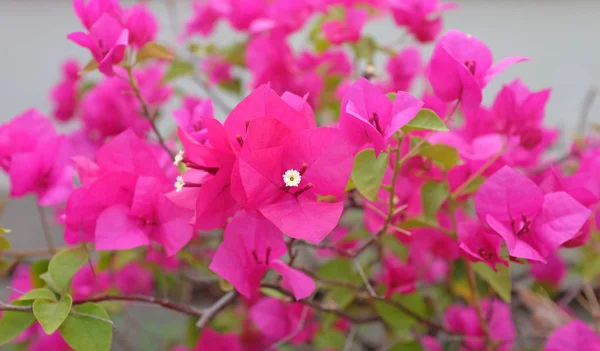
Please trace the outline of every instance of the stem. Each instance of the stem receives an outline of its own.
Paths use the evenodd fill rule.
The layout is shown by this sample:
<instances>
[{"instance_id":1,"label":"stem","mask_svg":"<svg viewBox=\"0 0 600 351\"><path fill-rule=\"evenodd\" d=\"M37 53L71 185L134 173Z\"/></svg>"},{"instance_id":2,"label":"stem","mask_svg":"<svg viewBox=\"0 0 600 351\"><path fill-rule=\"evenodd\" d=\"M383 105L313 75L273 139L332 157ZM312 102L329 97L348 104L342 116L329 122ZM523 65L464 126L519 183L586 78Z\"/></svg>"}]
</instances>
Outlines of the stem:
<instances>
[{"instance_id":1,"label":"stem","mask_svg":"<svg viewBox=\"0 0 600 351\"><path fill-rule=\"evenodd\" d=\"M482 329L484 333L486 347L493 351L497 351L497 346L492 337L490 331L489 327L482 309L479 296L476 285L476 280L475 273L470 262L466 262L466 266L468 278L468 282L472 295L472 301Z\"/></svg>"},{"instance_id":2,"label":"stem","mask_svg":"<svg viewBox=\"0 0 600 351\"><path fill-rule=\"evenodd\" d=\"M142 112L146 118L150 123L155 134L161 146L170 156L173 159L175 155L167 146L163 137L158 129L153 117L147 104L140 92L139 87L137 83L133 74L132 67L128 65L127 70L130 87L133 89L134 94L140 103L142 108Z\"/></svg>"},{"instance_id":3,"label":"stem","mask_svg":"<svg viewBox=\"0 0 600 351\"><path fill-rule=\"evenodd\" d=\"M197 317L201 317L204 313L196 309L181 305L165 299L158 299L152 296L136 295L103 295L101 296L93 297L85 299L73 301L73 305L78 305L91 302L120 301L138 302L156 305L163 307L170 310L176 311L189 316ZM18 306L7 304L0 302L0 311L13 311L32 312L32 306Z\"/></svg>"},{"instance_id":4,"label":"stem","mask_svg":"<svg viewBox=\"0 0 600 351\"><path fill-rule=\"evenodd\" d=\"M39 201L36 205L41 225L42 229L44 235L48 250L48 252L52 255L56 253L56 251L52 238L48 224L47 224L43 208L39 205Z\"/></svg>"},{"instance_id":5,"label":"stem","mask_svg":"<svg viewBox=\"0 0 600 351\"><path fill-rule=\"evenodd\" d=\"M201 317L196 324L197 329L202 329L220 312L225 308L235 301L236 297L238 296L237 291L233 290L224 295L212 305L208 309L204 310Z\"/></svg>"},{"instance_id":6,"label":"stem","mask_svg":"<svg viewBox=\"0 0 600 351\"><path fill-rule=\"evenodd\" d=\"M469 185L479 177L501 157L505 150L506 146L505 144L493 157L489 159L475 172L462 184L456 189L452 192L451 197L455 199L462 195L463 192L467 189Z\"/></svg>"}]
</instances>

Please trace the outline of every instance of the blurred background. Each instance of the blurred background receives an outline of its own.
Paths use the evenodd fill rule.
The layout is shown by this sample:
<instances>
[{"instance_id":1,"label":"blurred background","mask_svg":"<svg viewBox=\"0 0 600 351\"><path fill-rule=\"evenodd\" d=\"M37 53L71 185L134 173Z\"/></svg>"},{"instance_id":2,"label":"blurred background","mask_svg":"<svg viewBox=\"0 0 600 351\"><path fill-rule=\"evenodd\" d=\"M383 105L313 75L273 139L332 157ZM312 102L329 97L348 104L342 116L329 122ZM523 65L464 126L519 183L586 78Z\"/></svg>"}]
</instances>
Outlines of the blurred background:
<instances>
[{"instance_id":1,"label":"blurred background","mask_svg":"<svg viewBox=\"0 0 600 351\"><path fill-rule=\"evenodd\" d=\"M486 88L484 102L489 103L502 85L519 76L533 91L551 87L552 95L546 111L547 125L561 128L563 135L559 148L566 149L575 130L586 93L600 85L600 44L598 37L600 30L600 0L454 0L461 8L444 16L446 30L455 28L478 37L490 47L496 60L515 55L532 57L533 62L516 65L498 77ZM73 11L71 0L0 0L0 124L29 108L34 107L45 113L50 112L49 88L59 80L59 68L65 58L74 57L84 64L89 60L89 52L78 47L66 39L67 34L82 28ZM2 227L12 228L11 241L16 249L31 249L45 246L34 202L31 198L7 201L8 180L5 174L0 174L0 202L5 205L0 221ZM191 14L191 0L152 0L147 3L161 22L160 41L173 44L185 21ZM165 311L148 308L138 320L142 320L144 335L154 334L165 336L171 330L177 333L182 326L165 317ZM366 26L366 32L375 36L383 43L394 42L404 33L395 27L389 18L382 18ZM237 36L225 23L221 23L213 37L220 42L231 40ZM600 102L591 108L589 122L600 123ZM142 340L148 347L143 350L154 350L158 345L149 337ZM162 120L161 128L165 129L175 125L168 117ZM203 94L196 86L190 85L187 93ZM235 97L225 95L224 100L231 106L235 105ZM0 300L6 293L5 284L0 281ZM301 45L304 33L300 33L295 39L295 44ZM431 45L425 49L424 58L429 57ZM136 1L121 0L122 4L130 4ZM217 117L224 118L220 112L216 109ZM376 62L377 69L381 69L381 62ZM126 324L138 323L133 319Z\"/></svg>"}]
</instances>

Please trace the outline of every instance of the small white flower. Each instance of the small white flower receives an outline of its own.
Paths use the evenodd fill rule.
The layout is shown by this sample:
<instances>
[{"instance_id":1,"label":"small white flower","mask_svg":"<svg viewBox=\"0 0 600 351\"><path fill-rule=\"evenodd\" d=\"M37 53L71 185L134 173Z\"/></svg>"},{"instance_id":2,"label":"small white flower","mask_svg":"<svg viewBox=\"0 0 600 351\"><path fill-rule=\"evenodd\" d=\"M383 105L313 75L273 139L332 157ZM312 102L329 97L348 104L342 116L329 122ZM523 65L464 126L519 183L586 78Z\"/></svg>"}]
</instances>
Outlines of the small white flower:
<instances>
[{"instance_id":1,"label":"small white flower","mask_svg":"<svg viewBox=\"0 0 600 351\"><path fill-rule=\"evenodd\" d=\"M174 159L174 161L173 163L176 167L183 159L184 152L183 150L179 150L179 151L176 155Z\"/></svg>"},{"instance_id":2,"label":"small white flower","mask_svg":"<svg viewBox=\"0 0 600 351\"><path fill-rule=\"evenodd\" d=\"M286 171L283 175L283 179L287 187L297 187L301 181L301 177L300 173L296 170L292 169Z\"/></svg>"},{"instance_id":3,"label":"small white flower","mask_svg":"<svg viewBox=\"0 0 600 351\"><path fill-rule=\"evenodd\" d=\"M175 181L174 185L176 189L176 192L182 191L181 190L185 184L184 180L182 176L177 176L176 183Z\"/></svg>"}]
</instances>

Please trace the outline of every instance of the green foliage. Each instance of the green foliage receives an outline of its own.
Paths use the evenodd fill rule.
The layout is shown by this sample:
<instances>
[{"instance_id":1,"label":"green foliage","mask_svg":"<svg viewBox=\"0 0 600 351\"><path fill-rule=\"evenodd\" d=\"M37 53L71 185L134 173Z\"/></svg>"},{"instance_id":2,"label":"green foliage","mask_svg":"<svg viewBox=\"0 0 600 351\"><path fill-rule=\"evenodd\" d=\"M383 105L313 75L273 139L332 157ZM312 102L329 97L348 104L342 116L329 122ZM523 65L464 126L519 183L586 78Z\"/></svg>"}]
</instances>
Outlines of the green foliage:
<instances>
[{"instance_id":1,"label":"green foliage","mask_svg":"<svg viewBox=\"0 0 600 351\"><path fill-rule=\"evenodd\" d=\"M362 282L360 275L355 271L351 260L343 258L337 258L327 262L319 267L317 271L317 275L323 279L339 281L344 281L353 283L357 284Z\"/></svg>"},{"instance_id":2,"label":"green foliage","mask_svg":"<svg viewBox=\"0 0 600 351\"><path fill-rule=\"evenodd\" d=\"M33 286L36 288L43 288L46 284L45 282L40 276L48 271L49 261L50 260L45 259L39 260L34 262L30 267L31 276L33 281Z\"/></svg>"},{"instance_id":3,"label":"green foliage","mask_svg":"<svg viewBox=\"0 0 600 351\"><path fill-rule=\"evenodd\" d=\"M386 153L381 153L378 158L375 155L375 151L372 149L365 149L358 153L355 158L351 176L353 182L359 192L368 199L372 201L376 200L379 189L389 162L389 155Z\"/></svg>"},{"instance_id":4,"label":"green foliage","mask_svg":"<svg viewBox=\"0 0 600 351\"><path fill-rule=\"evenodd\" d=\"M190 75L194 73L194 67L191 63L184 61L178 60L174 60L169 67L169 68L163 79L164 83L170 82L176 79L181 77Z\"/></svg>"},{"instance_id":5,"label":"green foliage","mask_svg":"<svg viewBox=\"0 0 600 351\"><path fill-rule=\"evenodd\" d=\"M510 302L511 298L512 281L511 280L509 267L502 265L497 265L497 271L494 271L490 266L483 262L480 262L473 264L473 268L478 275L487 282L494 291L506 302Z\"/></svg>"},{"instance_id":6,"label":"green foliage","mask_svg":"<svg viewBox=\"0 0 600 351\"><path fill-rule=\"evenodd\" d=\"M73 307L74 313L68 316L59 329L62 336L67 343L76 351L111 351L112 337L113 330L109 315L101 305L93 303L87 303Z\"/></svg>"},{"instance_id":7,"label":"green foliage","mask_svg":"<svg viewBox=\"0 0 600 351\"><path fill-rule=\"evenodd\" d=\"M405 132L409 132L415 130L449 131L449 130L445 124L437 114L433 111L429 109L421 109L417 115L401 129Z\"/></svg>"},{"instance_id":8,"label":"green foliage","mask_svg":"<svg viewBox=\"0 0 600 351\"><path fill-rule=\"evenodd\" d=\"M4 236L0 236L0 250L4 250L12 248L11 247L10 241L5 237Z\"/></svg>"},{"instance_id":9,"label":"green foliage","mask_svg":"<svg viewBox=\"0 0 600 351\"><path fill-rule=\"evenodd\" d=\"M415 325L418 321L411 316L407 314L400 309L385 301L377 300L374 303L375 309L387 325L388 324L392 329L400 331L405 330ZM423 297L417 293L415 293L408 295L401 295L397 294L393 295L391 299L408 307L416 314L425 318L426 310L426 306Z\"/></svg>"},{"instance_id":10,"label":"green foliage","mask_svg":"<svg viewBox=\"0 0 600 351\"><path fill-rule=\"evenodd\" d=\"M45 333L49 335L53 333L61 326L68 316L72 306L72 297L67 294L58 302L45 300L46 299L38 299L33 302L33 312L37 320L42 327Z\"/></svg>"},{"instance_id":11,"label":"green foliage","mask_svg":"<svg viewBox=\"0 0 600 351\"><path fill-rule=\"evenodd\" d=\"M449 188L447 182L438 182L430 181L425 183L424 183L421 189L421 195L424 215L426 220L436 222L436 213L440 207L449 196Z\"/></svg>"},{"instance_id":12,"label":"green foliage","mask_svg":"<svg viewBox=\"0 0 600 351\"><path fill-rule=\"evenodd\" d=\"M347 336L342 332L338 330L332 329L325 330L321 330L315 337L314 345L317 350L324 350L328 349L335 350L343 350L346 340Z\"/></svg>"},{"instance_id":13,"label":"green foliage","mask_svg":"<svg viewBox=\"0 0 600 351\"><path fill-rule=\"evenodd\" d=\"M50 290L46 288L37 288L29 291L24 294L16 300L23 301L42 300L57 301L56 299L56 295Z\"/></svg>"},{"instance_id":14,"label":"green foliage","mask_svg":"<svg viewBox=\"0 0 600 351\"><path fill-rule=\"evenodd\" d=\"M35 322L35 317L33 313L16 311L4 311L0 320L0 346L4 345L8 343L18 336ZM29 302L15 301L12 305L21 306L26 306L30 304Z\"/></svg>"},{"instance_id":15,"label":"green foliage","mask_svg":"<svg viewBox=\"0 0 600 351\"><path fill-rule=\"evenodd\" d=\"M388 350L390 351L422 351L424 350L421 344L417 341L412 341L410 342L401 342L397 343Z\"/></svg>"},{"instance_id":16,"label":"green foliage","mask_svg":"<svg viewBox=\"0 0 600 351\"><path fill-rule=\"evenodd\" d=\"M48 272L51 279L60 293L65 293L68 289L72 278L75 274L83 265L87 263L88 257L87 250L83 247L78 248L72 248L63 250L55 255L51 260L48 266Z\"/></svg>"},{"instance_id":17,"label":"green foliage","mask_svg":"<svg viewBox=\"0 0 600 351\"><path fill-rule=\"evenodd\" d=\"M443 169L448 170L453 167L457 165L460 161L459 153L455 148L447 145L441 144L430 144L424 146L419 150L418 154L431 160Z\"/></svg>"},{"instance_id":18,"label":"green foliage","mask_svg":"<svg viewBox=\"0 0 600 351\"><path fill-rule=\"evenodd\" d=\"M169 49L161 44L154 42L148 42L139 50L137 54L135 63L141 63L146 61L149 59L174 60L174 56Z\"/></svg>"}]
</instances>

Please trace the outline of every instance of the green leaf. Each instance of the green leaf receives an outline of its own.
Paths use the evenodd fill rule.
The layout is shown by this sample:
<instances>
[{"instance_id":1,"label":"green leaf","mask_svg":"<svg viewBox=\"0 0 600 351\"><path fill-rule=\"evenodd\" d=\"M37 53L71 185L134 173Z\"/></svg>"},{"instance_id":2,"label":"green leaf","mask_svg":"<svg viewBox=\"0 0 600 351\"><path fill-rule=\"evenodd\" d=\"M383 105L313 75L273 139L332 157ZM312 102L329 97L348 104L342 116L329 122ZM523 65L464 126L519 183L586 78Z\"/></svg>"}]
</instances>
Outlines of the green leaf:
<instances>
[{"instance_id":1,"label":"green leaf","mask_svg":"<svg viewBox=\"0 0 600 351\"><path fill-rule=\"evenodd\" d=\"M58 293L61 294L61 291L51 277L49 272L46 272L42 274L38 277L44 282L42 286L46 286L47 287L53 291Z\"/></svg>"},{"instance_id":2,"label":"green leaf","mask_svg":"<svg viewBox=\"0 0 600 351\"><path fill-rule=\"evenodd\" d=\"M240 41L236 42L221 50L226 61L234 65L242 67L245 66L245 55L246 51L247 43L246 41Z\"/></svg>"},{"instance_id":3,"label":"green leaf","mask_svg":"<svg viewBox=\"0 0 600 351\"><path fill-rule=\"evenodd\" d=\"M37 288L27 292L23 295L18 298L19 301L38 300L38 299L43 300L57 301L56 300L56 295L50 290L46 288Z\"/></svg>"},{"instance_id":4,"label":"green leaf","mask_svg":"<svg viewBox=\"0 0 600 351\"><path fill-rule=\"evenodd\" d=\"M68 249L63 250L55 255L51 260L48 267L48 271L52 280L61 293L67 292L72 278L79 269L87 262L88 258L87 250L83 247L78 248Z\"/></svg>"},{"instance_id":5,"label":"green leaf","mask_svg":"<svg viewBox=\"0 0 600 351\"><path fill-rule=\"evenodd\" d=\"M73 307L73 311L80 314L71 314L59 328L61 334L65 341L76 351L110 351L112 342L112 335L113 331L111 323L109 323L110 317L106 311L101 305L93 303L88 303Z\"/></svg>"},{"instance_id":6,"label":"green leaf","mask_svg":"<svg viewBox=\"0 0 600 351\"><path fill-rule=\"evenodd\" d=\"M135 249L123 250L119 251L114 254L113 267L114 269L119 270L131 263L139 259L143 258L143 252L137 248Z\"/></svg>"},{"instance_id":7,"label":"green leaf","mask_svg":"<svg viewBox=\"0 0 600 351\"><path fill-rule=\"evenodd\" d=\"M35 317L32 313L17 311L3 311L0 321L0 346L8 343L18 336L35 322ZM16 301L12 305L23 306L29 305L27 303Z\"/></svg>"},{"instance_id":8,"label":"green leaf","mask_svg":"<svg viewBox=\"0 0 600 351\"><path fill-rule=\"evenodd\" d=\"M11 245L9 241L6 237L2 236L0 236L0 250L4 250L12 248L11 247Z\"/></svg>"},{"instance_id":9,"label":"green leaf","mask_svg":"<svg viewBox=\"0 0 600 351\"><path fill-rule=\"evenodd\" d=\"M509 267L502 265L497 265L498 272L493 270L490 266L483 262L473 264L474 271L491 286L494 291L507 303L511 301L511 294L512 284Z\"/></svg>"},{"instance_id":10,"label":"green leaf","mask_svg":"<svg viewBox=\"0 0 600 351\"><path fill-rule=\"evenodd\" d=\"M389 236L384 236L380 238L384 247L391 250L397 257L404 261L405 261L408 255L408 248L398 240L396 236L388 235Z\"/></svg>"},{"instance_id":11,"label":"green leaf","mask_svg":"<svg viewBox=\"0 0 600 351\"><path fill-rule=\"evenodd\" d=\"M235 78L228 81L219 83L219 87L224 90L234 94L236 95L240 95L242 91L242 83L241 79L237 78Z\"/></svg>"},{"instance_id":12,"label":"green leaf","mask_svg":"<svg viewBox=\"0 0 600 351\"><path fill-rule=\"evenodd\" d=\"M41 260L39 260L34 262L30 267L31 275L33 282L33 286L36 288L41 288L45 286L46 282L42 279L40 277L42 274L47 272L48 270L49 260L45 259Z\"/></svg>"},{"instance_id":13,"label":"green leaf","mask_svg":"<svg viewBox=\"0 0 600 351\"><path fill-rule=\"evenodd\" d=\"M86 65L79 73L80 76L82 76L90 72L94 71L99 68L99 64L95 59L91 59Z\"/></svg>"},{"instance_id":14,"label":"green leaf","mask_svg":"<svg viewBox=\"0 0 600 351\"><path fill-rule=\"evenodd\" d=\"M437 182L431 181L423 184L421 191L421 195L424 215L426 220L436 221L436 213L440 207L449 196L449 188L447 182Z\"/></svg>"},{"instance_id":15,"label":"green leaf","mask_svg":"<svg viewBox=\"0 0 600 351\"><path fill-rule=\"evenodd\" d=\"M595 257L584 261L582 269L582 275L583 279L587 282L590 282L594 280L600 273L600 256L595 256Z\"/></svg>"},{"instance_id":16,"label":"green leaf","mask_svg":"<svg viewBox=\"0 0 600 351\"><path fill-rule=\"evenodd\" d=\"M415 130L423 130L444 131L448 131L448 128L438 115L433 111L429 109L421 109L417 115L401 129L405 132L409 132Z\"/></svg>"},{"instance_id":17,"label":"green leaf","mask_svg":"<svg viewBox=\"0 0 600 351\"><path fill-rule=\"evenodd\" d=\"M430 159L445 170L452 168L460 162L459 154L456 148L447 145L441 144L431 144L422 147L419 151L420 155Z\"/></svg>"},{"instance_id":18,"label":"green leaf","mask_svg":"<svg viewBox=\"0 0 600 351\"><path fill-rule=\"evenodd\" d=\"M413 342L401 342L397 343L388 350L390 351L422 351L424 350L422 346L419 342L415 341L411 341Z\"/></svg>"},{"instance_id":19,"label":"green leaf","mask_svg":"<svg viewBox=\"0 0 600 351\"><path fill-rule=\"evenodd\" d=\"M289 300L288 296L275 289L266 287L261 287L260 290L263 295L275 298L281 300L285 301Z\"/></svg>"},{"instance_id":20,"label":"green leaf","mask_svg":"<svg viewBox=\"0 0 600 351\"><path fill-rule=\"evenodd\" d=\"M376 311L389 326L399 331L405 330L416 324L418 321L393 305L387 302L379 300L376 300L374 304ZM415 313L425 318L425 312L426 308L424 300L422 296L416 293L408 295L401 295L397 294L393 295L392 299L411 309Z\"/></svg>"},{"instance_id":21,"label":"green leaf","mask_svg":"<svg viewBox=\"0 0 600 351\"><path fill-rule=\"evenodd\" d=\"M163 79L163 82L169 82L183 76L190 75L194 73L194 68L193 64L185 61L175 60L171 64L168 70Z\"/></svg>"},{"instance_id":22,"label":"green leaf","mask_svg":"<svg viewBox=\"0 0 600 351\"><path fill-rule=\"evenodd\" d=\"M155 42L149 42L143 46L138 52L136 58L136 64L143 62L149 59L173 60L174 56L167 47Z\"/></svg>"},{"instance_id":23,"label":"green leaf","mask_svg":"<svg viewBox=\"0 0 600 351\"><path fill-rule=\"evenodd\" d=\"M358 153L355 158L351 176L353 182L360 193L368 199L372 201L377 200L377 195L386 170L388 166L389 156L387 153L381 153L377 159L373 149L365 149Z\"/></svg>"},{"instance_id":24,"label":"green leaf","mask_svg":"<svg viewBox=\"0 0 600 351\"><path fill-rule=\"evenodd\" d=\"M347 337L344 333L335 329L321 330L315 337L314 343L315 349L320 350L324 350L328 349L335 350L343 350Z\"/></svg>"},{"instance_id":25,"label":"green leaf","mask_svg":"<svg viewBox=\"0 0 600 351\"><path fill-rule=\"evenodd\" d=\"M45 333L49 335L53 333L61 326L68 316L72 306L72 297L67 294L60 301L56 302L43 300L41 299L34 301L33 306L33 312L37 320L41 325Z\"/></svg>"},{"instance_id":26,"label":"green leaf","mask_svg":"<svg viewBox=\"0 0 600 351\"><path fill-rule=\"evenodd\" d=\"M463 194L468 194L475 193L483 183L486 179L486 178L482 176L478 176L471 181L462 193Z\"/></svg>"},{"instance_id":27,"label":"green leaf","mask_svg":"<svg viewBox=\"0 0 600 351\"><path fill-rule=\"evenodd\" d=\"M366 60L372 62L376 51L378 46L374 38L370 36L362 36L358 42L351 44L354 51L355 57Z\"/></svg>"},{"instance_id":28,"label":"green leaf","mask_svg":"<svg viewBox=\"0 0 600 351\"><path fill-rule=\"evenodd\" d=\"M317 275L322 278L332 280L339 281L343 281L355 283L359 283L363 281L355 270L351 260L344 259L340 258L337 258L332 260L328 261L319 267L317 271Z\"/></svg>"}]
</instances>

